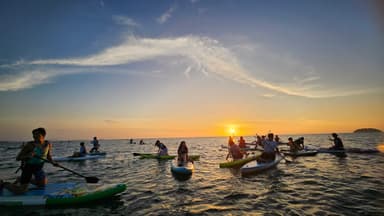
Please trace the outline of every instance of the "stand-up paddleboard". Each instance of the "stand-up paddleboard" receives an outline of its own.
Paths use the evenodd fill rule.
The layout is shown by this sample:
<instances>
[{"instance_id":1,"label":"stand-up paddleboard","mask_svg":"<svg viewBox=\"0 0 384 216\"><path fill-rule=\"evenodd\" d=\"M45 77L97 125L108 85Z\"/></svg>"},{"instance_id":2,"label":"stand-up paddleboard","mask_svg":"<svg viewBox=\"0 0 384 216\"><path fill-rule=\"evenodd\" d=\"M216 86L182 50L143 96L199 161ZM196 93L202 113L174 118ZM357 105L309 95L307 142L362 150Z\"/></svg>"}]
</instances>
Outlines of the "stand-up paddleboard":
<instances>
[{"instance_id":1,"label":"stand-up paddleboard","mask_svg":"<svg viewBox=\"0 0 384 216\"><path fill-rule=\"evenodd\" d=\"M264 163L260 163L256 161L252 161L242 166L240 169L242 175L245 175L259 173L263 171L268 170L274 167L283 159L281 155L280 154L276 154L275 160L270 162Z\"/></svg>"},{"instance_id":2,"label":"stand-up paddleboard","mask_svg":"<svg viewBox=\"0 0 384 216\"><path fill-rule=\"evenodd\" d=\"M283 151L285 156L286 155L293 157L306 156L313 156L317 155L318 151L316 150L305 150L295 151L291 151L287 150L289 151Z\"/></svg>"},{"instance_id":3,"label":"stand-up paddleboard","mask_svg":"<svg viewBox=\"0 0 384 216\"><path fill-rule=\"evenodd\" d=\"M53 160L56 161L80 161L84 160L95 159L102 158L106 156L106 152L99 152L95 153L89 153L84 156L75 156L57 157L53 157Z\"/></svg>"},{"instance_id":4,"label":"stand-up paddleboard","mask_svg":"<svg viewBox=\"0 0 384 216\"><path fill-rule=\"evenodd\" d=\"M251 161L256 160L256 156L251 156L253 157L248 157L243 159L235 160L233 161L220 163L219 166L221 168L231 168L243 166L245 164Z\"/></svg>"},{"instance_id":5,"label":"stand-up paddleboard","mask_svg":"<svg viewBox=\"0 0 384 216\"><path fill-rule=\"evenodd\" d=\"M194 169L194 163L190 161L182 163L179 163L177 159L173 159L171 163L171 171L173 174L182 175L191 175L193 173Z\"/></svg>"},{"instance_id":6,"label":"stand-up paddleboard","mask_svg":"<svg viewBox=\"0 0 384 216\"><path fill-rule=\"evenodd\" d=\"M347 148L343 150L338 150L326 148L320 148L316 150L320 153L357 153L366 154L375 153L379 153L380 151L376 149L371 149L353 148Z\"/></svg>"},{"instance_id":7,"label":"stand-up paddleboard","mask_svg":"<svg viewBox=\"0 0 384 216\"><path fill-rule=\"evenodd\" d=\"M245 148L240 148L240 150L245 151L250 151L259 150L253 147L247 147ZM225 145L221 145L221 148L224 149L228 149L229 147Z\"/></svg>"},{"instance_id":8,"label":"stand-up paddleboard","mask_svg":"<svg viewBox=\"0 0 384 216\"><path fill-rule=\"evenodd\" d=\"M159 156L155 153L133 153L134 156L140 156L140 159L158 159L165 160L174 159L178 156L174 155L171 155ZM190 155L187 157L191 160L199 160L200 156L201 155Z\"/></svg>"},{"instance_id":9,"label":"stand-up paddleboard","mask_svg":"<svg viewBox=\"0 0 384 216\"><path fill-rule=\"evenodd\" d=\"M123 192L126 188L126 184L97 184L75 183L51 183L42 188L38 188L34 186L31 186L28 192L20 195L16 195L4 188L1 190L0 197L0 206L44 206L67 205L73 205L92 202L98 200L108 198L119 193Z\"/></svg>"}]
</instances>

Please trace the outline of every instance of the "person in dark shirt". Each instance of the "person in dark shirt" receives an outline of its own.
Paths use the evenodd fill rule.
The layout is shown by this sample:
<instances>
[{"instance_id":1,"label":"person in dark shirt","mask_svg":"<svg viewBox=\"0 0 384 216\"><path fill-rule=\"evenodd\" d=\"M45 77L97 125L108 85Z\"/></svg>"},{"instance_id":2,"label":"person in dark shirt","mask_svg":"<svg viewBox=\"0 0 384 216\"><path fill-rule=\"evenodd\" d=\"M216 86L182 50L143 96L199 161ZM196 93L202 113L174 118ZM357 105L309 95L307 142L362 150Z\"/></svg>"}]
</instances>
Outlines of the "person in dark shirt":
<instances>
[{"instance_id":1,"label":"person in dark shirt","mask_svg":"<svg viewBox=\"0 0 384 216\"><path fill-rule=\"evenodd\" d=\"M337 150L344 150L343 142L342 141L338 136L336 133L332 133L332 135L333 139L329 139L334 142L334 146L333 146L328 149Z\"/></svg>"}]
</instances>

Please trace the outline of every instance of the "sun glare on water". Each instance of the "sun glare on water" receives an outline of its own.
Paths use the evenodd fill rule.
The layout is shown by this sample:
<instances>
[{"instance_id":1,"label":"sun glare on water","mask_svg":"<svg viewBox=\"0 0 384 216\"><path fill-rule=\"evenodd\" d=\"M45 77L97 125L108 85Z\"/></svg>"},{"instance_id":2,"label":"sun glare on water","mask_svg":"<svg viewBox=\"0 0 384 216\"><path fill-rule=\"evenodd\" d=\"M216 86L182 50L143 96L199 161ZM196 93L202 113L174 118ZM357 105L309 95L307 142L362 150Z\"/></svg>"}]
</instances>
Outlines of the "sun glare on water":
<instances>
[{"instance_id":1,"label":"sun glare on water","mask_svg":"<svg viewBox=\"0 0 384 216\"><path fill-rule=\"evenodd\" d=\"M377 148L380 152L384 153L384 143L380 144L377 146Z\"/></svg>"}]
</instances>

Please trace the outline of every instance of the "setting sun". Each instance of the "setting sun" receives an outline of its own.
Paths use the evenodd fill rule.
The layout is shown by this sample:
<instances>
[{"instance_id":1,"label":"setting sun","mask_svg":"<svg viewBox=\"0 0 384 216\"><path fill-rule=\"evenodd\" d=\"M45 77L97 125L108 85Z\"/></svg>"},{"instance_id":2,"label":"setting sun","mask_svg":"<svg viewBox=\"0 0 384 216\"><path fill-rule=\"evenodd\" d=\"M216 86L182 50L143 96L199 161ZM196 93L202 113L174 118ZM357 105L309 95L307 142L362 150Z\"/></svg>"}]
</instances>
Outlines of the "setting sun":
<instances>
[{"instance_id":1,"label":"setting sun","mask_svg":"<svg viewBox=\"0 0 384 216\"><path fill-rule=\"evenodd\" d=\"M234 128L230 128L230 133L232 136L235 132L235 129Z\"/></svg>"}]
</instances>

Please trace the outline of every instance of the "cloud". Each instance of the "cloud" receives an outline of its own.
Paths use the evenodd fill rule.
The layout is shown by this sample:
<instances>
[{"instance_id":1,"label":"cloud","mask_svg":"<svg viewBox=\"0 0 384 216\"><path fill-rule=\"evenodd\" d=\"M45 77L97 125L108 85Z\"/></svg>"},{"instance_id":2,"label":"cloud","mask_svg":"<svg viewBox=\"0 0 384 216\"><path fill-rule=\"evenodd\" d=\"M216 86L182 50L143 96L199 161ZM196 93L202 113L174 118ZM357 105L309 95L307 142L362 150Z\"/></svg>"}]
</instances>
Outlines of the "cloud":
<instances>
[{"instance_id":1,"label":"cloud","mask_svg":"<svg viewBox=\"0 0 384 216\"><path fill-rule=\"evenodd\" d=\"M16 75L12 74L1 74L0 77L0 91L14 91L34 87L35 85L39 85L45 83L49 83L54 76L56 76L52 73L48 73L43 71L35 70L31 70L33 71L20 72L22 73Z\"/></svg>"},{"instance_id":2,"label":"cloud","mask_svg":"<svg viewBox=\"0 0 384 216\"><path fill-rule=\"evenodd\" d=\"M121 122L114 120L107 119L103 121L107 124L117 124Z\"/></svg>"},{"instance_id":3,"label":"cloud","mask_svg":"<svg viewBox=\"0 0 384 216\"><path fill-rule=\"evenodd\" d=\"M156 19L158 23L163 24L168 21L171 17L173 12L174 12L176 8L175 6L171 6L166 12Z\"/></svg>"},{"instance_id":4,"label":"cloud","mask_svg":"<svg viewBox=\"0 0 384 216\"><path fill-rule=\"evenodd\" d=\"M297 96L314 98L344 96L360 94L375 91L375 89L342 91L336 91L333 89L319 90L315 91L312 87L317 86L312 83L320 79L311 71L299 81L299 85L286 84L286 85L269 82L257 77L257 74L253 74L243 66L235 54L230 50L226 48L217 41L206 37L189 36L170 38L141 38L130 36L124 42L119 45L105 49L100 52L93 55L82 57L59 59L44 59L29 61L21 61L8 65L0 65L0 71L8 70L19 71L23 69L21 73L10 73L4 74L0 73L0 91L14 90L18 90L49 82L55 77L68 74L113 71L114 69L103 70L103 67L112 66L123 66L133 63L158 60L164 58L181 59L175 62L185 67L184 74L189 77L190 73L198 71L206 76L213 75L244 84L253 87L262 87L273 91L275 93L266 95L276 95L276 93Z\"/></svg>"},{"instance_id":5,"label":"cloud","mask_svg":"<svg viewBox=\"0 0 384 216\"><path fill-rule=\"evenodd\" d=\"M190 73L192 68L189 66L189 68L188 66L184 72L185 76L188 78L190 78Z\"/></svg>"},{"instance_id":6,"label":"cloud","mask_svg":"<svg viewBox=\"0 0 384 216\"><path fill-rule=\"evenodd\" d=\"M136 27L141 26L131 18L125 16L119 15L114 15L113 17L112 15L112 19L119 25L122 25L132 27Z\"/></svg>"}]
</instances>

